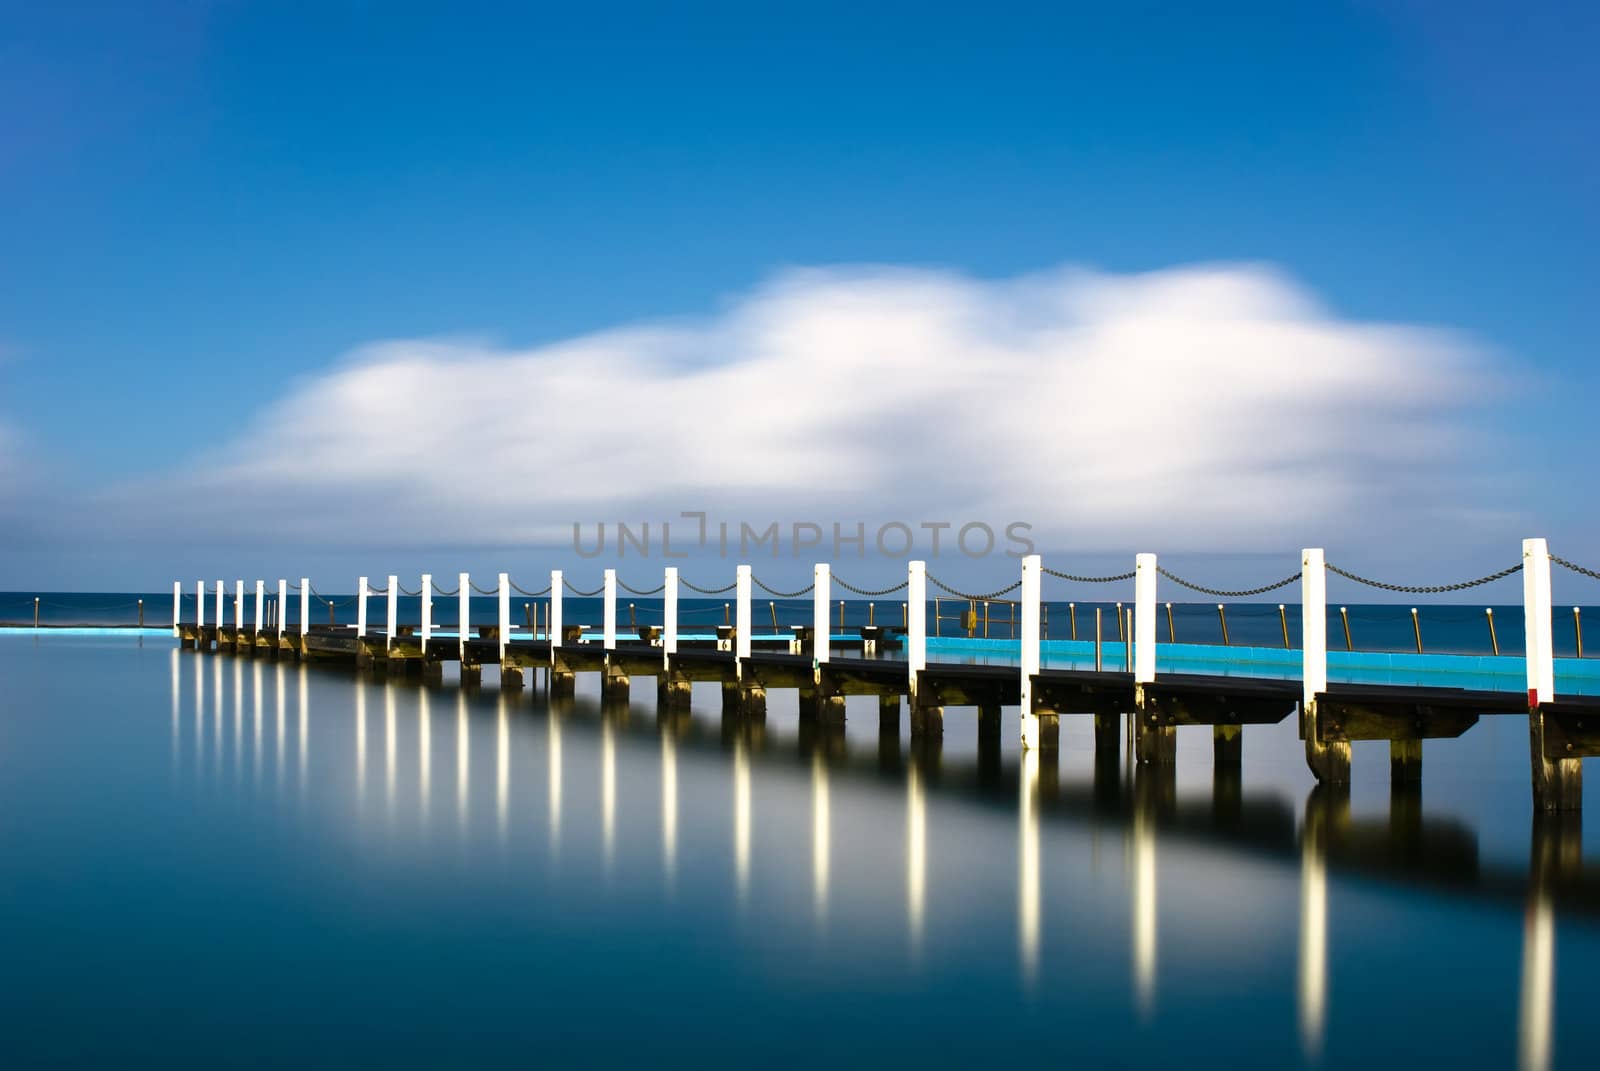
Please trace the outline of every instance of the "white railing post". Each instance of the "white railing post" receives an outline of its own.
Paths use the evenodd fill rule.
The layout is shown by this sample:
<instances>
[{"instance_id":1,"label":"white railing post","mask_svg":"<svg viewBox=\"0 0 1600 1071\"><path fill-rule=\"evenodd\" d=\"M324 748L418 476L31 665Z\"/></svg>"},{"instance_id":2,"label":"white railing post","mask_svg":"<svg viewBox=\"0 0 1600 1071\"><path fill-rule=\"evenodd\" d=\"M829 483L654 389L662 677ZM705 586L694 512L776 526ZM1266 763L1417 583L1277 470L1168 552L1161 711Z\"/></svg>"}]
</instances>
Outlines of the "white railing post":
<instances>
[{"instance_id":1,"label":"white railing post","mask_svg":"<svg viewBox=\"0 0 1600 1071\"><path fill-rule=\"evenodd\" d=\"M1524 615L1527 689L1530 710L1555 698L1553 663L1552 600L1549 551L1546 538L1523 540Z\"/></svg>"},{"instance_id":2,"label":"white railing post","mask_svg":"<svg viewBox=\"0 0 1600 1071\"><path fill-rule=\"evenodd\" d=\"M421 574L421 603L420 607L422 648L425 657L432 629L432 574Z\"/></svg>"},{"instance_id":3,"label":"white railing post","mask_svg":"<svg viewBox=\"0 0 1600 1071\"><path fill-rule=\"evenodd\" d=\"M751 635L752 627L751 604L751 587L752 573L750 565L740 564L736 571L736 631L735 644L736 658L741 662L751 654Z\"/></svg>"},{"instance_id":4,"label":"white railing post","mask_svg":"<svg viewBox=\"0 0 1600 1071\"><path fill-rule=\"evenodd\" d=\"M386 651L392 649L395 634L397 630L397 604L399 587L397 575L388 576L387 594L386 637Z\"/></svg>"},{"instance_id":5,"label":"white railing post","mask_svg":"<svg viewBox=\"0 0 1600 1071\"><path fill-rule=\"evenodd\" d=\"M1036 749L1039 745L1039 723L1031 695L1032 679L1041 669L1041 556L1028 554L1021 561L1021 585L1019 593L1022 613L1020 663L1021 744L1024 749Z\"/></svg>"},{"instance_id":6,"label":"white railing post","mask_svg":"<svg viewBox=\"0 0 1600 1071\"><path fill-rule=\"evenodd\" d=\"M458 659L463 665L465 661L464 653L470 625L470 603L471 591L470 574L462 571L458 576L458 610L459 616L458 639Z\"/></svg>"},{"instance_id":7,"label":"white railing post","mask_svg":"<svg viewBox=\"0 0 1600 1071\"><path fill-rule=\"evenodd\" d=\"M1157 556L1152 553L1136 554L1134 634L1128 637L1134 644L1133 659L1135 684L1154 682L1156 674L1156 640Z\"/></svg>"},{"instance_id":8,"label":"white railing post","mask_svg":"<svg viewBox=\"0 0 1600 1071\"><path fill-rule=\"evenodd\" d=\"M831 566L825 562L814 565L813 620L813 643L814 661L820 664L829 661L831 630L830 608L831 598Z\"/></svg>"},{"instance_id":9,"label":"white railing post","mask_svg":"<svg viewBox=\"0 0 1600 1071\"><path fill-rule=\"evenodd\" d=\"M261 633L265 598L265 580L257 579L255 589L254 616L254 627L256 632Z\"/></svg>"},{"instance_id":10,"label":"white railing post","mask_svg":"<svg viewBox=\"0 0 1600 1071\"><path fill-rule=\"evenodd\" d=\"M670 655L676 653L678 640L678 620L679 577L677 567L668 566L664 568L663 609L664 616L662 644L663 648L663 669L667 668Z\"/></svg>"},{"instance_id":11,"label":"white railing post","mask_svg":"<svg viewBox=\"0 0 1600 1071\"><path fill-rule=\"evenodd\" d=\"M309 578L302 577L300 581L300 591L301 595L300 606L300 619L299 623L300 633L303 638L309 630L309 620L311 589Z\"/></svg>"},{"instance_id":12,"label":"white railing post","mask_svg":"<svg viewBox=\"0 0 1600 1071\"><path fill-rule=\"evenodd\" d=\"M563 571L558 569L551 572L550 595L551 602L547 619L548 641L551 648L552 665L554 664L556 647L561 643L563 624L563 601L564 579Z\"/></svg>"},{"instance_id":13,"label":"white railing post","mask_svg":"<svg viewBox=\"0 0 1600 1071\"><path fill-rule=\"evenodd\" d=\"M175 581L173 590L174 594L172 621L172 634L176 637L179 633L179 628L181 609L182 581Z\"/></svg>"},{"instance_id":14,"label":"white railing post","mask_svg":"<svg viewBox=\"0 0 1600 1071\"><path fill-rule=\"evenodd\" d=\"M224 626L224 604L225 582L217 579L214 590L214 614L216 625L219 629Z\"/></svg>"},{"instance_id":15,"label":"white railing post","mask_svg":"<svg viewBox=\"0 0 1600 1071\"><path fill-rule=\"evenodd\" d=\"M914 708L917 692L918 674L926 665L926 562L918 560L908 562L907 620L908 630L908 687Z\"/></svg>"},{"instance_id":16,"label":"white railing post","mask_svg":"<svg viewBox=\"0 0 1600 1071\"><path fill-rule=\"evenodd\" d=\"M510 597L509 574L502 571L498 576L498 608L499 660L503 665L510 632Z\"/></svg>"},{"instance_id":17,"label":"white railing post","mask_svg":"<svg viewBox=\"0 0 1600 1071\"><path fill-rule=\"evenodd\" d=\"M287 601L288 583L286 578L281 578L278 582L277 600L276 633L277 638L281 640L285 629L285 619L287 607Z\"/></svg>"},{"instance_id":18,"label":"white railing post","mask_svg":"<svg viewBox=\"0 0 1600 1071\"><path fill-rule=\"evenodd\" d=\"M243 609L244 595L244 581L236 578L234 601L234 621L236 630L242 632L244 625L244 613Z\"/></svg>"},{"instance_id":19,"label":"white railing post","mask_svg":"<svg viewBox=\"0 0 1600 1071\"><path fill-rule=\"evenodd\" d=\"M206 590L205 589L205 581L197 581L197 614L196 621L197 629L203 629L204 625L205 615L204 611Z\"/></svg>"},{"instance_id":20,"label":"white railing post","mask_svg":"<svg viewBox=\"0 0 1600 1071\"><path fill-rule=\"evenodd\" d=\"M609 651L616 649L616 570L608 567L603 574L603 648Z\"/></svg>"},{"instance_id":21,"label":"white railing post","mask_svg":"<svg viewBox=\"0 0 1600 1071\"><path fill-rule=\"evenodd\" d=\"M367 618L368 587L368 578L363 576L358 579L357 608L357 632L358 638L364 638L366 634Z\"/></svg>"},{"instance_id":22,"label":"white railing post","mask_svg":"<svg viewBox=\"0 0 1600 1071\"><path fill-rule=\"evenodd\" d=\"M1302 602L1303 696L1303 707L1311 705L1316 695L1327 689L1326 592L1325 554L1321 547L1302 550L1301 580Z\"/></svg>"}]
</instances>

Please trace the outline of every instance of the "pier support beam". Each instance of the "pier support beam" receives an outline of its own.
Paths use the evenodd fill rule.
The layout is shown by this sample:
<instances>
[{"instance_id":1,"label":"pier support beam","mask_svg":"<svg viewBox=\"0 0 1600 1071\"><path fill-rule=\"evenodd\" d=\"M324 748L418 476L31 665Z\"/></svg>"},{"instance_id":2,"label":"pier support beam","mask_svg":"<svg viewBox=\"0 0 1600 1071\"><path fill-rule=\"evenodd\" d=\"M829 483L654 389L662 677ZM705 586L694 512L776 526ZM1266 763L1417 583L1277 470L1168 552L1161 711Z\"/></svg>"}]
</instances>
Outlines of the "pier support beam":
<instances>
[{"instance_id":1,"label":"pier support beam","mask_svg":"<svg viewBox=\"0 0 1600 1071\"><path fill-rule=\"evenodd\" d=\"M1174 765L1176 760L1176 726L1160 724L1159 716L1153 711L1146 711L1142 688L1136 687L1135 742L1136 759L1141 764Z\"/></svg>"},{"instance_id":2,"label":"pier support beam","mask_svg":"<svg viewBox=\"0 0 1600 1071\"><path fill-rule=\"evenodd\" d=\"M1422 777L1422 756L1423 741L1419 739L1410 740L1394 739L1389 742L1391 783L1395 785L1413 785L1420 784Z\"/></svg>"},{"instance_id":3,"label":"pier support beam","mask_svg":"<svg viewBox=\"0 0 1600 1071\"><path fill-rule=\"evenodd\" d=\"M1214 765L1218 767L1238 767L1242 761L1242 725L1215 725L1213 731Z\"/></svg>"},{"instance_id":4,"label":"pier support beam","mask_svg":"<svg viewBox=\"0 0 1600 1071\"><path fill-rule=\"evenodd\" d=\"M944 708L940 706L920 705L913 702L910 712L910 734L913 741L921 739L942 739L943 733Z\"/></svg>"},{"instance_id":5,"label":"pier support beam","mask_svg":"<svg viewBox=\"0 0 1600 1071\"><path fill-rule=\"evenodd\" d=\"M603 671L601 686L603 701L627 703L631 687L631 678L608 656Z\"/></svg>"},{"instance_id":6,"label":"pier support beam","mask_svg":"<svg viewBox=\"0 0 1600 1071\"><path fill-rule=\"evenodd\" d=\"M500 674L500 689L506 692L521 691L525 686L524 670L519 667L502 664Z\"/></svg>"},{"instance_id":7,"label":"pier support beam","mask_svg":"<svg viewBox=\"0 0 1600 1071\"><path fill-rule=\"evenodd\" d=\"M1529 710L1529 734L1533 803L1536 812L1551 813L1582 810L1582 758L1552 758L1548 738L1546 717L1541 705L1556 699L1554 684L1550 558L1547 539L1523 540L1523 563L1526 670Z\"/></svg>"}]
</instances>

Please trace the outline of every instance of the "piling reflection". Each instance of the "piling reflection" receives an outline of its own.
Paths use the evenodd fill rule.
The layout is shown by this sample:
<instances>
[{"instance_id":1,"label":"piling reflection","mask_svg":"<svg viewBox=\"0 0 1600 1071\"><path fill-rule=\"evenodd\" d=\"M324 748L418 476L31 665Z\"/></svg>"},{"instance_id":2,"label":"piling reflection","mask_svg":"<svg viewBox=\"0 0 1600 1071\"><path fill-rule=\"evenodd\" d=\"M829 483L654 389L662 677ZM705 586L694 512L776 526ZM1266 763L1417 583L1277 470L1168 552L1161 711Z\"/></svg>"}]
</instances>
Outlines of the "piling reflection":
<instances>
[{"instance_id":1,"label":"piling reflection","mask_svg":"<svg viewBox=\"0 0 1600 1071\"><path fill-rule=\"evenodd\" d=\"M611 718L601 718L601 797L603 858L606 871L609 876L614 864L615 846L615 776L616 772L615 737L615 727Z\"/></svg>"},{"instance_id":2,"label":"piling reflection","mask_svg":"<svg viewBox=\"0 0 1600 1071\"><path fill-rule=\"evenodd\" d=\"M170 769L175 776L179 768L180 706L180 668L177 648L173 648L169 653L170 675L170 714L171 718L170 733Z\"/></svg>"},{"instance_id":3,"label":"piling reflection","mask_svg":"<svg viewBox=\"0 0 1600 1071\"><path fill-rule=\"evenodd\" d=\"M828 768L820 751L813 751L811 764L812 808L813 905L815 918L819 926L827 921L831 854L831 822Z\"/></svg>"},{"instance_id":4,"label":"piling reflection","mask_svg":"<svg viewBox=\"0 0 1600 1071\"><path fill-rule=\"evenodd\" d=\"M1040 856L1039 801L1041 753L1037 748L1022 751L1020 762L1018 814L1019 843L1018 850L1018 926L1019 960L1024 989L1033 990L1037 980L1040 945Z\"/></svg>"},{"instance_id":5,"label":"piling reflection","mask_svg":"<svg viewBox=\"0 0 1600 1071\"><path fill-rule=\"evenodd\" d=\"M677 746L674 732L668 726L661 734L661 809L663 870L666 887L672 888L676 880L678 808L677 759Z\"/></svg>"},{"instance_id":6,"label":"piling reflection","mask_svg":"<svg viewBox=\"0 0 1600 1071\"><path fill-rule=\"evenodd\" d=\"M203 775L205 756L205 709L204 660L198 657L194 658L194 674L195 710L194 733L195 770L197 779Z\"/></svg>"},{"instance_id":7,"label":"piling reflection","mask_svg":"<svg viewBox=\"0 0 1600 1071\"><path fill-rule=\"evenodd\" d=\"M734 745L733 768L734 820L733 824L735 869L737 899L741 908L746 907L748 900L750 873L751 811L750 762L745 741L736 738Z\"/></svg>"},{"instance_id":8,"label":"piling reflection","mask_svg":"<svg viewBox=\"0 0 1600 1071\"><path fill-rule=\"evenodd\" d=\"M559 855L562 815L562 778L563 766L562 749L561 714L553 708L546 717L549 832L550 849L553 858Z\"/></svg>"},{"instance_id":9,"label":"piling reflection","mask_svg":"<svg viewBox=\"0 0 1600 1071\"><path fill-rule=\"evenodd\" d=\"M283 790L287 707L286 695L285 666L280 663L275 666L275 683L274 688L275 710L274 777L274 790L276 798L281 798Z\"/></svg>"},{"instance_id":10,"label":"piling reflection","mask_svg":"<svg viewBox=\"0 0 1600 1071\"><path fill-rule=\"evenodd\" d=\"M910 950L914 960L920 959L924 932L927 857L926 840L926 801L921 772L914 763L907 772L907 849L906 854L907 876L907 921Z\"/></svg>"},{"instance_id":11,"label":"piling reflection","mask_svg":"<svg viewBox=\"0 0 1600 1071\"><path fill-rule=\"evenodd\" d=\"M213 672L212 707L212 758L213 778L220 783L222 770L223 728L224 697L221 658L211 659Z\"/></svg>"},{"instance_id":12,"label":"piling reflection","mask_svg":"<svg viewBox=\"0 0 1600 1071\"><path fill-rule=\"evenodd\" d=\"M502 848L506 845L508 834L510 781L510 756L509 719L504 692L497 694L496 709L496 836Z\"/></svg>"},{"instance_id":13,"label":"piling reflection","mask_svg":"<svg viewBox=\"0 0 1600 1071\"><path fill-rule=\"evenodd\" d=\"M1323 1052L1327 1005L1327 846L1332 829L1346 823L1348 816L1348 797L1346 793L1319 787L1308 797L1301 835L1299 935L1297 969L1297 1017L1302 1051L1308 1062L1316 1062Z\"/></svg>"},{"instance_id":14,"label":"piling reflection","mask_svg":"<svg viewBox=\"0 0 1600 1071\"><path fill-rule=\"evenodd\" d=\"M299 727L297 739L298 743L298 780L302 801L307 787L307 779L309 720L308 682L306 670L302 667L298 672L298 705Z\"/></svg>"},{"instance_id":15,"label":"piling reflection","mask_svg":"<svg viewBox=\"0 0 1600 1071\"><path fill-rule=\"evenodd\" d=\"M394 689L384 688L384 754L385 776L385 817L392 828L396 807L397 750L397 716Z\"/></svg>"},{"instance_id":16,"label":"piling reflection","mask_svg":"<svg viewBox=\"0 0 1600 1071\"><path fill-rule=\"evenodd\" d=\"M252 733L252 785L259 785L261 780L262 753L263 709L263 692L262 667L260 662L253 662L252 667L252 716L253 720Z\"/></svg>"},{"instance_id":17,"label":"piling reflection","mask_svg":"<svg viewBox=\"0 0 1600 1071\"><path fill-rule=\"evenodd\" d=\"M1130 857L1132 873L1132 949L1135 1003L1140 1015L1148 1020L1153 1015L1156 983L1157 945L1157 881L1155 811L1156 782L1162 773L1140 774L1135 783L1135 805L1130 828Z\"/></svg>"},{"instance_id":18,"label":"piling reflection","mask_svg":"<svg viewBox=\"0 0 1600 1071\"><path fill-rule=\"evenodd\" d=\"M367 725L366 688L358 683L355 693L356 741L356 790L358 812L364 812L366 803L367 745Z\"/></svg>"},{"instance_id":19,"label":"piling reflection","mask_svg":"<svg viewBox=\"0 0 1600 1071\"><path fill-rule=\"evenodd\" d=\"M233 670L233 711L232 770L234 783L238 783L241 775L242 765L243 719L243 663L235 658L232 662Z\"/></svg>"},{"instance_id":20,"label":"piling reflection","mask_svg":"<svg viewBox=\"0 0 1600 1071\"><path fill-rule=\"evenodd\" d=\"M432 762L430 693L426 688L417 691L418 711L418 776L419 782L418 805L420 826L425 834L429 830L431 819L431 768Z\"/></svg>"},{"instance_id":21,"label":"piling reflection","mask_svg":"<svg viewBox=\"0 0 1600 1071\"><path fill-rule=\"evenodd\" d=\"M1582 874L1581 815L1538 816L1533 825L1530 858L1530 881L1524 912L1518 1014L1518 1058L1521 1071L1545 1071L1551 1064L1554 1040L1556 922L1553 899L1557 888Z\"/></svg>"},{"instance_id":22,"label":"piling reflection","mask_svg":"<svg viewBox=\"0 0 1600 1071\"><path fill-rule=\"evenodd\" d=\"M470 722L465 691L457 692L456 779L456 802L459 834L464 837L466 832L469 812L470 740Z\"/></svg>"}]
</instances>

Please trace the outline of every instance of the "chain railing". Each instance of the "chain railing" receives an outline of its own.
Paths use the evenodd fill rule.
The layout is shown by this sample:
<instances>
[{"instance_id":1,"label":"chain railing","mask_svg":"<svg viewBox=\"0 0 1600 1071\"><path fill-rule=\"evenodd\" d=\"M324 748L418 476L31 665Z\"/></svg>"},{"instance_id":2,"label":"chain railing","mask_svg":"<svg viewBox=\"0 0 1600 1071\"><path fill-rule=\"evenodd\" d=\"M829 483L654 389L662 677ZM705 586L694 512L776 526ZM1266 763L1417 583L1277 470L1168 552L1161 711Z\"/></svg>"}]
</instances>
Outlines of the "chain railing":
<instances>
[{"instance_id":1,"label":"chain railing","mask_svg":"<svg viewBox=\"0 0 1600 1071\"><path fill-rule=\"evenodd\" d=\"M1233 590L1211 588L1191 582L1174 574L1163 567L1158 566L1157 571L1160 575L1185 588L1214 597L1227 598L1244 598L1267 593L1287 586L1301 579L1302 572L1298 571L1280 580L1256 588Z\"/></svg>"},{"instance_id":2,"label":"chain railing","mask_svg":"<svg viewBox=\"0 0 1600 1071\"><path fill-rule=\"evenodd\" d=\"M422 593L420 588L415 591L407 589L404 585L397 582L397 586L400 594L410 597L420 597Z\"/></svg>"},{"instance_id":3,"label":"chain railing","mask_svg":"<svg viewBox=\"0 0 1600 1071\"><path fill-rule=\"evenodd\" d=\"M434 593L443 597L454 597L460 594L459 583L457 587L447 590L440 586L437 581L431 581Z\"/></svg>"},{"instance_id":4,"label":"chain railing","mask_svg":"<svg viewBox=\"0 0 1600 1071\"><path fill-rule=\"evenodd\" d=\"M604 583L598 588L591 591L585 591L578 588L563 576L563 584L567 591L580 597L594 597L602 594L604 590Z\"/></svg>"},{"instance_id":5,"label":"chain railing","mask_svg":"<svg viewBox=\"0 0 1600 1071\"><path fill-rule=\"evenodd\" d=\"M862 597L878 597L898 592L907 588L909 584L909 580L903 580L896 584L887 588L876 590L861 588L851 584L837 575L832 575L832 581L845 590Z\"/></svg>"},{"instance_id":6,"label":"chain railing","mask_svg":"<svg viewBox=\"0 0 1600 1071\"><path fill-rule=\"evenodd\" d=\"M536 591L529 591L522 588L514 581L508 581L510 588L514 591L523 596L531 598L538 598L546 596L550 594L552 589L548 583L543 589Z\"/></svg>"},{"instance_id":7,"label":"chain railing","mask_svg":"<svg viewBox=\"0 0 1600 1071\"><path fill-rule=\"evenodd\" d=\"M1399 585L1375 580L1357 575L1328 562L1326 567L1329 571L1354 582L1377 589L1401 593L1416 594L1440 594L1470 589L1502 579L1521 571L1523 567L1521 562L1510 567L1485 576L1462 582L1444 585L1420 586Z\"/></svg>"},{"instance_id":8,"label":"chain railing","mask_svg":"<svg viewBox=\"0 0 1600 1071\"><path fill-rule=\"evenodd\" d=\"M488 588L481 587L469 580L469 585L472 591L480 595L489 596L498 594L498 587Z\"/></svg>"},{"instance_id":9,"label":"chain railing","mask_svg":"<svg viewBox=\"0 0 1600 1071\"><path fill-rule=\"evenodd\" d=\"M1600 571L1590 569L1554 555L1550 555L1551 562L1569 570L1592 579L1600 580Z\"/></svg>"},{"instance_id":10,"label":"chain railing","mask_svg":"<svg viewBox=\"0 0 1600 1071\"><path fill-rule=\"evenodd\" d=\"M738 582L732 582L721 588L704 588L694 584L686 579L680 580L684 587L699 594L712 596L725 594L732 591L736 588Z\"/></svg>"},{"instance_id":11,"label":"chain railing","mask_svg":"<svg viewBox=\"0 0 1600 1071\"><path fill-rule=\"evenodd\" d=\"M953 596L975 602L983 602L997 599L1019 589L1021 585L1020 579L1005 587L989 593L975 594L964 592L946 584L930 574L927 578L929 582L944 592Z\"/></svg>"},{"instance_id":12,"label":"chain railing","mask_svg":"<svg viewBox=\"0 0 1600 1071\"><path fill-rule=\"evenodd\" d=\"M652 589L645 590L635 588L623 581L619 580L617 585L627 592L636 596L645 597L651 597L662 593L665 589L665 582Z\"/></svg>"},{"instance_id":13,"label":"chain railing","mask_svg":"<svg viewBox=\"0 0 1600 1071\"><path fill-rule=\"evenodd\" d=\"M788 599L799 598L814 591L815 587L814 582L798 590L791 592L780 591L769 586L758 577L752 575L753 583L767 594L777 598Z\"/></svg>"},{"instance_id":14,"label":"chain railing","mask_svg":"<svg viewBox=\"0 0 1600 1071\"><path fill-rule=\"evenodd\" d=\"M1132 571L1112 575L1098 576L1077 575L1051 569L1047 567L1041 567L1041 571L1045 574L1058 579L1079 583L1111 583L1134 579L1136 574Z\"/></svg>"}]
</instances>

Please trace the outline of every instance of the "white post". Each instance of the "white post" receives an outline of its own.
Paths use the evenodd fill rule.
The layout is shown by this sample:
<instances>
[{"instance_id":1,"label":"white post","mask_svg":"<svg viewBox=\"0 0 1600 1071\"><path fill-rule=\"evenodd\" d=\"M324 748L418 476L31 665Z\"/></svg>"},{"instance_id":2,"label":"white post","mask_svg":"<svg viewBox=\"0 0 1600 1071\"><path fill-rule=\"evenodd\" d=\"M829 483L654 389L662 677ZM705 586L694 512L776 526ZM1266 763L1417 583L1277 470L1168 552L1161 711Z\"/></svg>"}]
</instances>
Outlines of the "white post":
<instances>
[{"instance_id":1,"label":"white post","mask_svg":"<svg viewBox=\"0 0 1600 1071\"><path fill-rule=\"evenodd\" d=\"M1548 544L1545 538L1523 540L1524 617L1525 623L1525 652L1528 698L1530 710L1555 698L1553 665L1552 598Z\"/></svg>"},{"instance_id":2,"label":"white post","mask_svg":"<svg viewBox=\"0 0 1600 1071\"><path fill-rule=\"evenodd\" d=\"M422 648L425 656L432 629L432 574L421 574L421 636Z\"/></svg>"},{"instance_id":3,"label":"white post","mask_svg":"<svg viewBox=\"0 0 1600 1071\"><path fill-rule=\"evenodd\" d=\"M174 598L172 620L172 635L177 636L179 632L179 622L181 610L182 585L182 581L174 581Z\"/></svg>"},{"instance_id":4,"label":"white post","mask_svg":"<svg viewBox=\"0 0 1600 1071\"><path fill-rule=\"evenodd\" d=\"M1136 558L1134 634L1128 637L1134 644L1134 679L1136 684L1154 682L1156 673L1156 635L1157 557L1154 553L1139 553Z\"/></svg>"},{"instance_id":5,"label":"white post","mask_svg":"<svg viewBox=\"0 0 1600 1071\"><path fill-rule=\"evenodd\" d=\"M300 633L302 637L309 631L309 621L311 586L308 578L302 577L300 583L301 598L300 603L300 619L299 623Z\"/></svg>"},{"instance_id":6,"label":"white post","mask_svg":"<svg viewBox=\"0 0 1600 1071\"><path fill-rule=\"evenodd\" d=\"M459 617L458 640L458 659L464 664L464 649L469 630L470 618L470 597L471 593L470 574L462 571L458 576L458 597Z\"/></svg>"},{"instance_id":7,"label":"white post","mask_svg":"<svg viewBox=\"0 0 1600 1071\"><path fill-rule=\"evenodd\" d=\"M1042 564L1040 555L1027 555L1021 561L1021 585L1019 596L1022 617L1020 663L1021 744L1024 749L1036 749L1039 745L1039 725L1031 694L1032 677L1041 669L1041 596Z\"/></svg>"},{"instance_id":8,"label":"white post","mask_svg":"<svg viewBox=\"0 0 1600 1071\"><path fill-rule=\"evenodd\" d=\"M505 660L505 654L510 632L510 590L508 573L501 572L498 577L498 606L499 660L503 664Z\"/></svg>"},{"instance_id":9,"label":"white post","mask_svg":"<svg viewBox=\"0 0 1600 1071\"><path fill-rule=\"evenodd\" d=\"M551 572L550 594L551 602L547 619L548 641L551 646L551 657L554 664L556 646L561 643L564 578L562 570L556 569Z\"/></svg>"},{"instance_id":10,"label":"white post","mask_svg":"<svg viewBox=\"0 0 1600 1071\"><path fill-rule=\"evenodd\" d=\"M916 560L908 562L907 614L908 618L908 684L913 704L916 698L918 674L926 666L926 565L924 561Z\"/></svg>"},{"instance_id":11,"label":"white post","mask_svg":"<svg viewBox=\"0 0 1600 1071\"><path fill-rule=\"evenodd\" d=\"M282 578L278 581L276 627L276 635L281 641L285 628L285 617L287 605L287 598L288 586L286 578Z\"/></svg>"},{"instance_id":12,"label":"white post","mask_svg":"<svg viewBox=\"0 0 1600 1071\"><path fill-rule=\"evenodd\" d=\"M220 629L224 623L224 599L225 583L221 580L216 580L214 592L215 597L214 604L216 626Z\"/></svg>"},{"instance_id":13,"label":"white post","mask_svg":"<svg viewBox=\"0 0 1600 1071\"><path fill-rule=\"evenodd\" d=\"M242 632L244 616L243 612L244 584L243 579L236 579L234 602L234 621L236 629Z\"/></svg>"},{"instance_id":14,"label":"white post","mask_svg":"<svg viewBox=\"0 0 1600 1071\"><path fill-rule=\"evenodd\" d=\"M357 632L358 638L364 638L366 634L368 589L368 578L363 576L358 579L357 608Z\"/></svg>"},{"instance_id":15,"label":"white post","mask_svg":"<svg viewBox=\"0 0 1600 1071\"><path fill-rule=\"evenodd\" d=\"M205 581L197 581L197 613L196 622L197 628L204 628L205 612L204 614L205 598Z\"/></svg>"},{"instance_id":16,"label":"white post","mask_svg":"<svg viewBox=\"0 0 1600 1071\"><path fill-rule=\"evenodd\" d=\"M257 633L261 632L264 608L265 588L264 580L257 579L255 590L254 617L254 626Z\"/></svg>"},{"instance_id":17,"label":"white post","mask_svg":"<svg viewBox=\"0 0 1600 1071\"><path fill-rule=\"evenodd\" d=\"M616 649L616 570L608 568L603 573L603 648L609 651Z\"/></svg>"},{"instance_id":18,"label":"white post","mask_svg":"<svg viewBox=\"0 0 1600 1071\"><path fill-rule=\"evenodd\" d=\"M664 571L664 584L663 595L664 599L663 650L663 669L667 667L669 656L677 652L678 632L678 621L679 576L677 567L667 566Z\"/></svg>"},{"instance_id":19,"label":"white post","mask_svg":"<svg viewBox=\"0 0 1600 1071\"><path fill-rule=\"evenodd\" d=\"M752 623L751 610L751 589L752 573L750 565L740 564L736 571L736 658L741 661L750 656Z\"/></svg>"},{"instance_id":20,"label":"white post","mask_svg":"<svg viewBox=\"0 0 1600 1071\"><path fill-rule=\"evenodd\" d=\"M814 661L820 664L828 662L831 636L830 604L831 600L831 566L826 563L819 563L814 566L813 644L814 652Z\"/></svg>"},{"instance_id":21,"label":"white post","mask_svg":"<svg viewBox=\"0 0 1600 1071\"><path fill-rule=\"evenodd\" d=\"M397 602L399 589L397 576L391 574L388 578L387 591L386 651L392 649L394 637L397 630Z\"/></svg>"},{"instance_id":22,"label":"white post","mask_svg":"<svg viewBox=\"0 0 1600 1071\"><path fill-rule=\"evenodd\" d=\"M1327 689L1326 593L1325 553L1322 547L1302 550L1302 590L1303 706L1309 706L1317 694Z\"/></svg>"}]
</instances>

